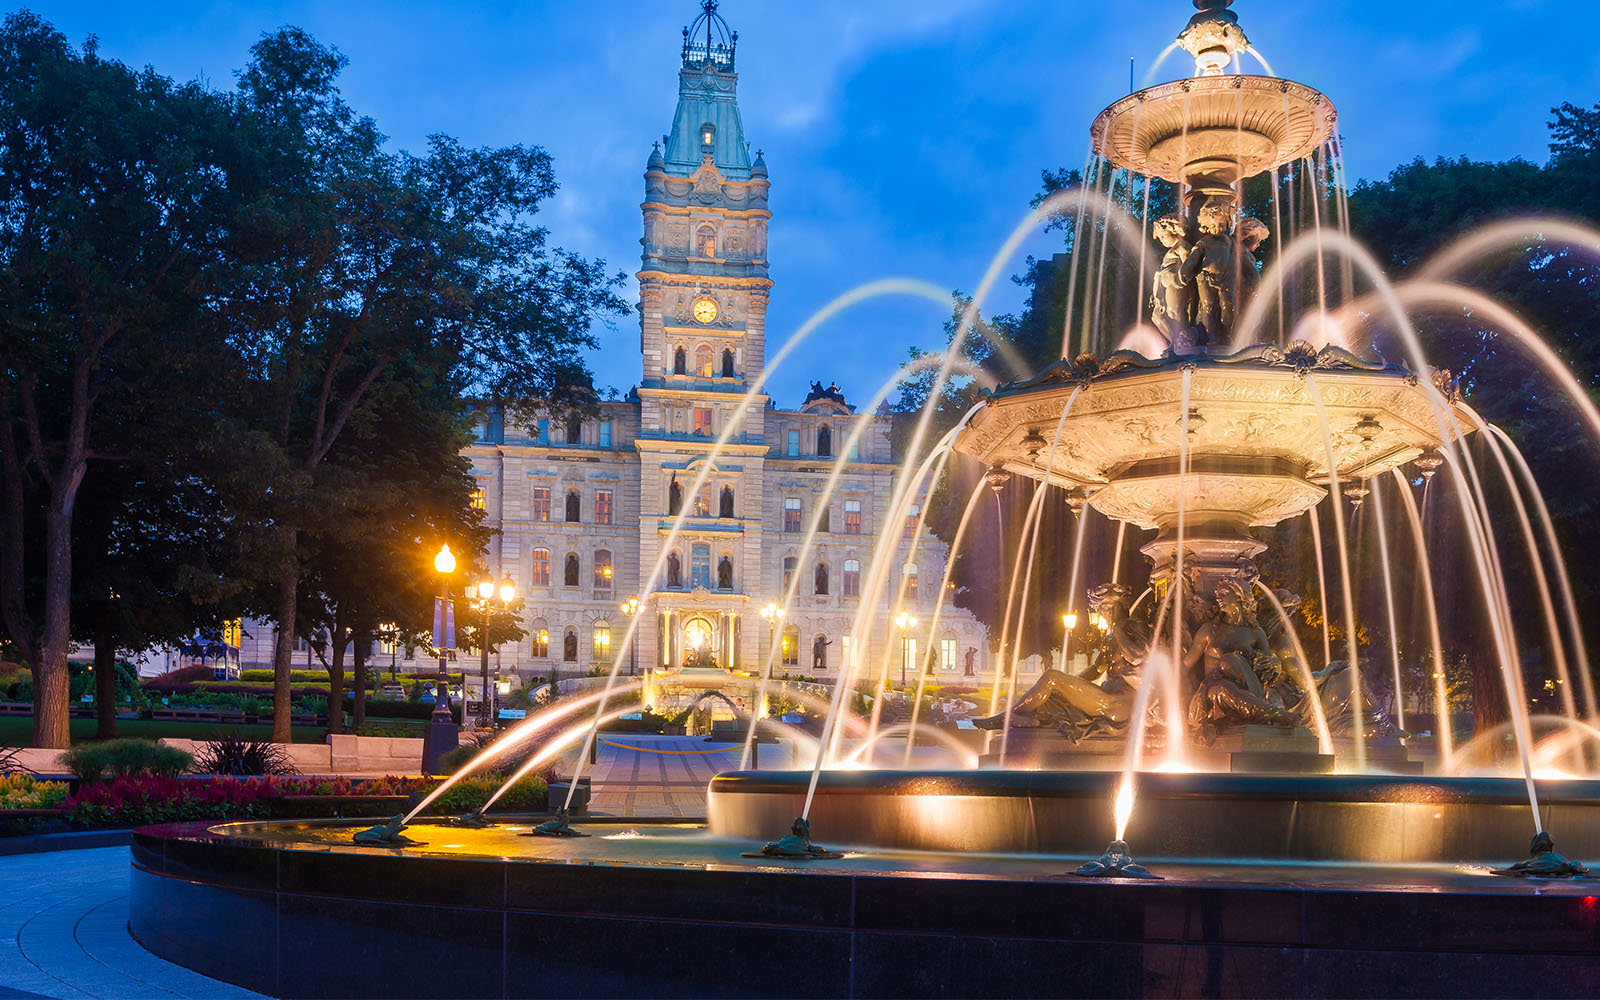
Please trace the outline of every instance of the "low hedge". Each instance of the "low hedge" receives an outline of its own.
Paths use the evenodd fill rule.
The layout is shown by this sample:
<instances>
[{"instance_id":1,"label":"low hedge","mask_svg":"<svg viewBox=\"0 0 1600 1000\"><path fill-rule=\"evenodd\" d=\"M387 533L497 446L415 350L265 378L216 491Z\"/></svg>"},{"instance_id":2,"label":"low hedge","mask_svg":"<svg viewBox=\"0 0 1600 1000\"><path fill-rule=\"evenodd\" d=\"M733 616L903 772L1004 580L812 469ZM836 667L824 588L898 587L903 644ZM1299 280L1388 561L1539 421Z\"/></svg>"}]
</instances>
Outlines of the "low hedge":
<instances>
[{"instance_id":1,"label":"low hedge","mask_svg":"<svg viewBox=\"0 0 1600 1000\"><path fill-rule=\"evenodd\" d=\"M107 774L116 777L145 775L172 776L183 773L194 765L194 758L186 752L151 741L138 739L117 739L95 743L81 743L62 753L61 760L70 772L84 782L97 782Z\"/></svg>"}]
</instances>

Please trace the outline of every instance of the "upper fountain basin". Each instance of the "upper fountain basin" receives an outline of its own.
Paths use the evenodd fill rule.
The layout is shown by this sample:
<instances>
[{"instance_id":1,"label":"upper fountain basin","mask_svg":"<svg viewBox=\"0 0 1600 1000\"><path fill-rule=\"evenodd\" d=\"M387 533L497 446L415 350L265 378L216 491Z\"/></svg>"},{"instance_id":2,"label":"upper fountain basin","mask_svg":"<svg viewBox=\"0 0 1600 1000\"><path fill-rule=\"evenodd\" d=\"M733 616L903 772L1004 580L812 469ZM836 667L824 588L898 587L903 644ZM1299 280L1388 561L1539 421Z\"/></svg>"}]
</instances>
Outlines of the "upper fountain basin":
<instances>
[{"instance_id":1,"label":"upper fountain basin","mask_svg":"<svg viewBox=\"0 0 1600 1000\"><path fill-rule=\"evenodd\" d=\"M1279 78L1236 74L1188 78L1151 87L1126 96L1103 111L1091 126L1092 149L1118 167L1205 189L1223 186L1308 156L1335 135L1337 116L1332 101L1311 87Z\"/></svg>"},{"instance_id":2,"label":"upper fountain basin","mask_svg":"<svg viewBox=\"0 0 1600 1000\"><path fill-rule=\"evenodd\" d=\"M1315 506L1331 483L1328 437L1340 483L1370 478L1444 445L1472 425L1469 413L1400 366L1364 361L1336 347L1317 350L1299 342L1286 350L1262 344L1225 356L1146 358L1128 351L1059 362L1033 378L997 389L964 429L954 446L989 465L1092 496L1092 505L1107 516L1146 528L1164 527L1182 504L1189 516L1215 516L1245 525L1270 525ZM1187 471L1179 476L1185 429L1182 401L1184 371L1190 371ZM1312 389L1320 393L1328 421L1326 438ZM1061 438L1051 447L1059 421Z\"/></svg>"}]
</instances>

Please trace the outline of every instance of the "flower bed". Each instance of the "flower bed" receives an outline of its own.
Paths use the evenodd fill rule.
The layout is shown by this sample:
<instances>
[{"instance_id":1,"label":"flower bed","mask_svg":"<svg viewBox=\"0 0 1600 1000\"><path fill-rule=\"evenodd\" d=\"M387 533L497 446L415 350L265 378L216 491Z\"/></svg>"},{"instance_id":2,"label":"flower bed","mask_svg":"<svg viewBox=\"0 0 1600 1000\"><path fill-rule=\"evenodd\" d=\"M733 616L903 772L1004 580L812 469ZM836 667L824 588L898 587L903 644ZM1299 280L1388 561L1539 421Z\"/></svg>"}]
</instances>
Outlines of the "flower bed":
<instances>
[{"instance_id":1,"label":"flower bed","mask_svg":"<svg viewBox=\"0 0 1600 1000\"><path fill-rule=\"evenodd\" d=\"M390 777L375 779L276 777L242 778L219 776L195 777L132 775L84 784L69 797L65 783L40 781L23 775L0 780L0 830L22 831L6 820L38 819L41 809L58 810L61 828L131 827L178 821L314 817L392 814L419 800L442 779ZM429 807L430 815L464 813L480 807L504 781L498 774L465 778ZM547 789L544 779L531 776L520 781L496 803L496 811L540 811L546 807Z\"/></svg>"}]
</instances>

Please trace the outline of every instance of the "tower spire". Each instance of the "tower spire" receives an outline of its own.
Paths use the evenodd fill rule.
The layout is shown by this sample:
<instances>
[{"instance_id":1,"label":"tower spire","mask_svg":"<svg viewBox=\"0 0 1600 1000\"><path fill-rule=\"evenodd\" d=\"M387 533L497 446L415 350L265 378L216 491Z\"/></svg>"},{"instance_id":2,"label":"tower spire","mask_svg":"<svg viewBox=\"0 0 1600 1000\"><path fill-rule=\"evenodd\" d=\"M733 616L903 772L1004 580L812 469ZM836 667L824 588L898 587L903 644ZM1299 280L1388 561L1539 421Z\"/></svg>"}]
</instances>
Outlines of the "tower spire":
<instances>
[{"instance_id":1,"label":"tower spire","mask_svg":"<svg viewBox=\"0 0 1600 1000\"><path fill-rule=\"evenodd\" d=\"M735 51L738 38L737 32L731 30L718 12L719 0L701 0L701 14L691 24L683 29L682 64L684 68L700 68L707 65L716 70L733 73Z\"/></svg>"}]
</instances>

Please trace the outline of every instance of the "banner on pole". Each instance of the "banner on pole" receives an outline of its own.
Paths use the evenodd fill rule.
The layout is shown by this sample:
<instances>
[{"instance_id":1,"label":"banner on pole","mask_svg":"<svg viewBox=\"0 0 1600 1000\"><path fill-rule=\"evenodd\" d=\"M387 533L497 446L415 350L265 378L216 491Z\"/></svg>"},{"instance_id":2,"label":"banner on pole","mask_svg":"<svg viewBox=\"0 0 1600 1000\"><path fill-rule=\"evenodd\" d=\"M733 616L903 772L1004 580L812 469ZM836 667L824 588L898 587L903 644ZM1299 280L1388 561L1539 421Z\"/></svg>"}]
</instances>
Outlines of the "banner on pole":
<instances>
[{"instance_id":1,"label":"banner on pole","mask_svg":"<svg viewBox=\"0 0 1600 1000\"><path fill-rule=\"evenodd\" d=\"M441 652L455 648L455 627L453 602L435 596L432 638L433 647Z\"/></svg>"}]
</instances>

